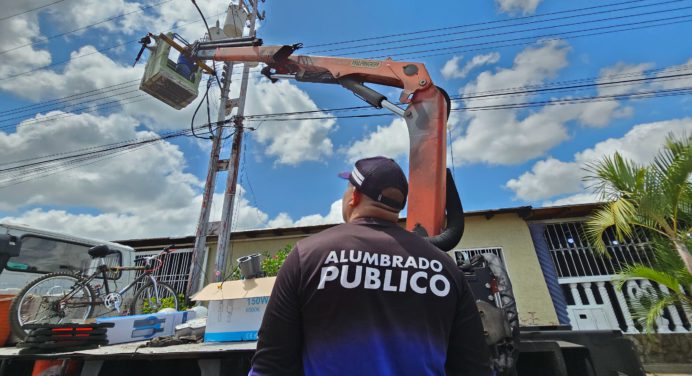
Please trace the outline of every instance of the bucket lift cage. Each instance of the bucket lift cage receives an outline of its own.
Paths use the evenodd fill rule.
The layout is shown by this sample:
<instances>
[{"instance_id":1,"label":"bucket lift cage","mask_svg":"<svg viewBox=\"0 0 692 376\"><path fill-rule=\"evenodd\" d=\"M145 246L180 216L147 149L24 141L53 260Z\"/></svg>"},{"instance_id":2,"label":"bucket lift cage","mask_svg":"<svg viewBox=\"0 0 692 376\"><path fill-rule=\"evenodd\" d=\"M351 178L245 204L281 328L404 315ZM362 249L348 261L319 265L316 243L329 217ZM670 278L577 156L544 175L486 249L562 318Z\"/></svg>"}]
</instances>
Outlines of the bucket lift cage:
<instances>
[{"instance_id":1,"label":"bucket lift cage","mask_svg":"<svg viewBox=\"0 0 692 376\"><path fill-rule=\"evenodd\" d=\"M177 34L173 33L161 34L157 35L149 34L140 41L142 48L137 57L136 62L145 48L149 49L151 54L145 67L145 71L140 84L140 89L151 95L172 107L179 110L190 104L199 94L199 86L204 72L215 76L215 70L193 56L193 52L208 49L215 49L219 47L230 47L238 45L261 45L261 40L253 38L239 38L217 41L204 41L191 44ZM172 47L180 53L177 61L173 61L169 57ZM156 42L155 46L149 46L152 39Z\"/></svg>"}]
</instances>

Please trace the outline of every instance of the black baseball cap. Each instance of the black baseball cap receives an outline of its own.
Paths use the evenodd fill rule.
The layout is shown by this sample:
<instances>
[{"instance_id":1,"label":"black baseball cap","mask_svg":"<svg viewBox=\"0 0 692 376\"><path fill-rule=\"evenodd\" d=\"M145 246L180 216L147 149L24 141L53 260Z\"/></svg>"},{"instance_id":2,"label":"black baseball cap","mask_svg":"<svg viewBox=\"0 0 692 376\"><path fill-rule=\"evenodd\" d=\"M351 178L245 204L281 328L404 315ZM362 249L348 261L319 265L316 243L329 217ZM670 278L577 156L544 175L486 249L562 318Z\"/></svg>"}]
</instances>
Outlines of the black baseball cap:
<instances>
[{"instance_id":1,"label":"black baseball cap","mask_svg":"<svg viewBox=\"0 0 692 376\"><path fill-rule=\"evenodd\" d=\"M356 162L352 171L339 173L339 177L349 180L356 189L375 201L380 202L388 206L397 210L401 210L405 207L408 190L408 183L405 175L400 166L392 159L381 156L362 159ZM399 190L404 196L403 201L383 196L382 192L388 188L393 188Z\"/></svg>"}]
</instances>

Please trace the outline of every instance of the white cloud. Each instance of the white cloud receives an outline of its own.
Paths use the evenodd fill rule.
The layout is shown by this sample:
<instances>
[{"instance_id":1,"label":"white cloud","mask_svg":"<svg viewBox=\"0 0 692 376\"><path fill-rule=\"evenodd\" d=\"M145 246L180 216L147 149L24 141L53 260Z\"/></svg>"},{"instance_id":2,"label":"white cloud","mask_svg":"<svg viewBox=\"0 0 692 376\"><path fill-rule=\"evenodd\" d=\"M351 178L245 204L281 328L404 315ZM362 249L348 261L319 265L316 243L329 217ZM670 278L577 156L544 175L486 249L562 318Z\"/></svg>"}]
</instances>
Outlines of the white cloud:
<instances>
[{"instance_id":1,"label":"white cloud","mask_svg":"<svg viewBox=\"0 0 692 376\"><path fill-rule=\"evenodd\" d=\"M400 157L408 155L410 143L408 131L405 121L398 117L386 126L377 126L376 130L370 133L362 139L353 143L344 150L349 162L354 162L359 159L379 155L396 159Z\"/></svg>"},{"instance_id":2,"label":"white cloud","mask_svg":"<svg viewBox=\"0 0 692 376\"><path fill-rule=\"evenodd\" d=\"M80 166L43 178L1 188L0 207L6 214L0 221L28 224L32 226L103 239L120 239L159 236L184 236L194 234L201 203L202 182L192 175L185 172L186 164L185 157L177 146L163 141L135 151L125 153L101 163ZM51 155L135 138L144 139L155 137L153 132L136 130L139 124L134 118L123 115L98 116L87 114L79 114L66 119L53 120L39 125L32 124L20 125L15 133L0 133L0 160L8 162L45 155ZM250 203L243 188L239 186L236 195L233 227L234 231L279 226L297 226L340 222L341 214L340 202L334 204L326 215L309 215L294 221L283 213L272 219L265 213ZM210 221L218 221L221 217L223 195L215 193ZM0 175L0 185L7 182L8 175ZM55 116L54 112L44 116Z\"/></svg>"},{"instance_id":3,"label":"white cloud","mask_svg":"<svg viewBox=\"0 0 692 376\"><path fill-rule=\"evenodd\" d=\"M687 88L692 86L692 76L682 77L668 78L657 82L653 86L665 89L674 89ZM682 64L677 66L673 66L661 71L656 75L657 77L672 76L672 75L688 73L684 70L688 70L691 65L692 67L692 58L686 62Z\"/></svg>"},{"instance_id":4,"label":"white cloud","mask_svg":"<svg viewBox=\"0 0 692 376\"><path fill-rule=\"evenodd\" d=\"M145 147L119 154L117 158L105 159L106 163L91 164L61 172L46 178L3 188L0 197L0 209L14 210L27 205L75 205L107 211L131 208L142 210L152 207L175 206L188 200L202 184L193 175L182 172L186 167L184 156L177 146L166 142L157 142ZM0 160L8 162L45 155L51 155L134 139L149 139L157 135L148 131L135 131L139 123L131 117L115 114L104 117L87 114L81 114L38 124L20 125L15 133L8 134L0 132ZM63 114L58 112L46 114L52 116ZM46 189L53 186L57 189Z\"/></svg>"},{"instance_id":5,"label":"white cloud","mask_svg":"<svg viewBox=\"0 0 692 376\"><path fill-rule=\"evenodd\" d=\"M597 203L602 201L598 196L592 193L585 192L572 195L559 199L552 201L546 201L541 204L545 207L550 206L560 206L573 205L593 203Z\"/></svg>"},{"instance_id":6,"label":"white cloud","mask_svg":"<svg viewBox=\"0 0 692 376\"><path fill-rule=\"evenodd\" d=\"M575 173L573 165L553 158L548 159L536 162L531 171L523 173L519 178L509 180L506 184L506 187L514 191L517 198L527 201L531 201L553 196L555 192L566 193L576 192L581 190L580 183L580 175ZM535 179L536 176L545 176L545 179Z\"/></svg>"},{"instance_id":7,"label":"white cloud","mask_svg":"<svg viewBox=\"0 0 692 376\"><path fill-rule=\"evenodd\" d=\"M517 13L526 14L530 14L534 13L537 7L541 2L543 0L495 0L496 4L500 7L500 11L513 14Z\"/></svg>"},{"instance_id":8,"label":"white cloud","mask_svg":"<svg viewBox=\"0 0 692 376\"><path fill-rule=\"evenodd\" d=\"M266 146L265 154L274 158L281 164L294 165L307 161L319 161L333 154L333 144L329 136L333 130L336 123L333 119L317 120L277 121L247 122L246 126L258 128L250 134L260 143ZM248 87L248 92L245 113L249 115L318 110L317 104L303 91L287 81L280 81L274 84L266 80L254 79ZM300 117L324 117L325 113L305 114Z\"/></svg>"},{"instance_id":9,"label":"white cloud","mask_svg":"<svg viewBox=\"0 0 692 376\"><path fill-rule=\"evenodd\" d=\"M273 228L299 227L326 224L334 224L343 223L342 210L342 200L338 199L331 204L329 212L325 215L315 214L304 216L294 221L288 213L280 213L273 219L269 221L267 227Z\"/></svg>"},{"instance_id":10,"label":"white cloud","mask_svg":"<svg viewBox=\"0 0 692 376\"><path fill-rule=\"evenodd\" d=\"M582 179L587 173L584 169L588 163L600 160L604 156L610 156L617 152L623 156L640 164L645 164L651 162L662 146L666 137L671 132L678 135L692 132L692 118L679 119L636 125L621 138L611 138L598 143L592 147L575 154L573 160L569 162L560 161L552 158L536 162L530 171L526 172L519 177L508 181L505 186L515 192L515 198L525 201L553 200L544 202L548 205L559 205L582 202L592 202L597 199L594 195L588 192ZM575 194L571 196L554 199L554 197Z\"/></svg>"},{"instance_id":11,"label":"white cloud","mask_svg":"<svg viewBox=\"0 0 692 376\"><path fill-rule=\"evenodd\" d=\"M0 22L0 51L10 51L0 54L0 60L3 62L0 65L0 78L11 76L38 67L50 64L52 60L50 52L34 46L19 47L32 43L40 38L41 34L36 13L28 13L18 16L16 16ZM2 3L3 15L17 14L29 7L33 7L40 6L42 2L38 1L11 1Z\"/></svg>"},{"instance_id":12,"label":"white cloud","mask_svg":"<svg viewBox=\"0 0 692 376\"><path fill-rule=\"evenodd\" d=\"M463 162L468 163L483 162L497 164L516 164L541 155L554 146L567 139L568 135L563 123L573 118L557 108L547 107L540 111L531 113L523 119L518 119L518 110L503 110L468 112L466 116L467 123L463 130L455 132L461 135L452 142L453 153ZM566 43L559 41L548 41L528 48L517 55L511 68L498 69L495 73L488 71L480 73L475 80L464 87L461 94L468 95L479 92L486 92L511 87L518 87L539 84L550 78L555 77L559 70L567 66L567 54L570 49ZM469 99L464 102L467 107L508 104L516 102L516 98L508 97L492 97L488 99Z\"/></svg>"},{"instance_id":13,"label":"white cloud","mask_svg":"<svg viewBox=\"0 0 692 376\"><path fill-rule=\"evenodd\" d=\"M602 69L600 73L598 83L602 83L611 81L635 80L642 79L646 77L645 71L653 68L653 64L648 63L636 64L628 64L620 62L613 66ZM598 95L618 95L634 93L641 91L647 87L647 84L644 80L639 83L633 82L625 84L607 85L602 85L598 87Z\"/></svg>"},{"instance_id":14,"label":"white cloud","mask_svg":"<svg viewBox=\"0 0 692 376\"><path fill-rule=\"evenodd\" d=\"M500 54L496 52L487 54L474 56L471 60L466 63L463 68L459 68L459 63L462 58L461 56L454 56L453 58L446 62L442 69L441 73L446 79L455 78L464 78L474 69L481 66L486 65L494 64L498 62L500 58Z\"/></svg>"},{"instance_id":15,"label":"white cloud","mask_svg":"<svg viewBox=\"0 0 692 376\"><path fill-rule=\"evenodd\" d=\"M504 109L467 111L462 118L461 126L454 130L454 138L452 144L453 153L464 163L518 164L543 155L549 150L569 138L567 124L572 122L591 127L602 127L608 125L613 118L630 116L632 112L631 108L622 108L618 101L610 100L574 104L545 106L536 110ZM490 92L501 89L524 87L543 84L549 79L556 77L559 71L568 65L567 56L570 50L569 45L562 41L553 40L541 42L524 50L516 56L512 67L482 72L470 83L462 89L462 95L471 96L476 93ZM494 96L483 98L469 98L464 101L465 107L500 106L531 101L531 95L518 100L515 96ZM632 73L633 67L617 66L602 72L602 76L616 72ZM571 99L567 97L554 99Z\"/></svg>"}]
</instances>

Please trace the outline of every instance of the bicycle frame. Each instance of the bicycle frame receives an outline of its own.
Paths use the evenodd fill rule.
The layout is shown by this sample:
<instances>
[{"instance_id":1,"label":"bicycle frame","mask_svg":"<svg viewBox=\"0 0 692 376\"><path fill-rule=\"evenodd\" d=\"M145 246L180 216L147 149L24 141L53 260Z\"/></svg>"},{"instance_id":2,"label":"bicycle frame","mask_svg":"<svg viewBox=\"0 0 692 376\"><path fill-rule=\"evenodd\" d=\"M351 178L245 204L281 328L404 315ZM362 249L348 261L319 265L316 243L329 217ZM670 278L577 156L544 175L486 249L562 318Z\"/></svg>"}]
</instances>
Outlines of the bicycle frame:
<instances>
[{"instance_id":1,"label":"bicycle frame","mask_svg":"<svg viewBox=\"0 0 692 376\"><path fill-rule=\"evenodd\" d=\"M113 270L123 271L132 270L141 270L143 273L126 286L119 290L114 292L123 295L143 279L148 278L154 287L154 291L157 304L160 304L160 296L158 288L158 281L152 274L153 268L149 268L140 266L126 267L107 267L103 258L99 258L99 263L96 271L75 285L71 291L60 300L69 300L78 291L80 287L90 283L100 275L105 289L105 296L111 293L106 272ZM103 301L97 301L95 300L90 303L95 306L103 303ZM156 256L157 257L164 253L163 252Z\"/></svg>"}]
</instances>

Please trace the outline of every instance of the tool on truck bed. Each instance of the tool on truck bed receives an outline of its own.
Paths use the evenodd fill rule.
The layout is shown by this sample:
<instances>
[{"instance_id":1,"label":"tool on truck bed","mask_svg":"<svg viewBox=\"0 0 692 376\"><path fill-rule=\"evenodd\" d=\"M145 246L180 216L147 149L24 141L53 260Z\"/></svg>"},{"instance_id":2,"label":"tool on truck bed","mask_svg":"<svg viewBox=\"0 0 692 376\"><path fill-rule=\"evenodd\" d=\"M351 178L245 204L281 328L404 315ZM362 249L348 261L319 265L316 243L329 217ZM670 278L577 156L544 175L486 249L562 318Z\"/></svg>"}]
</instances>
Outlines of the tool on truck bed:
<instances>
[{"instance_id":1,"label":"tool on truck bed","mask_svg":"<svg viewBox=\"0 0 692 376\"><path fill-rule=\"evenodd\" d=\"M424 63L408 62L300 55L293 55L303 45L263 46L260 38L237 38L189 43L175 36L162 34L156 36L148 34L157 44L149 48L147 38L143 38L143 49L148 48L153 52L147 63L140 88L178 110L192 102L197 95L198 75L211 69L203 62L208 60L266 64L261 73L273 82L282 79L293 79L297 81L341 85L375 108L384 108L403 118L407 125L410 141L408 211L406 228L423 236L443 251L449 251L459 243L464 229L463 208L451 173L446 167L446 129L450 106L449 97L445 91L434 85ZM518 323L516 310L508 314L498 300L494 306L479 298L479 308L485 317L486 337L495 357L493 363L498 374L510 372L516 358ZM402 108L365 84L379 84L403 89L397 101L406 106ZM176 63L167 58L171 46L181 53ZM507 317L512 317L516 327L510 325Z\"/></svg>"}]
</instances>

